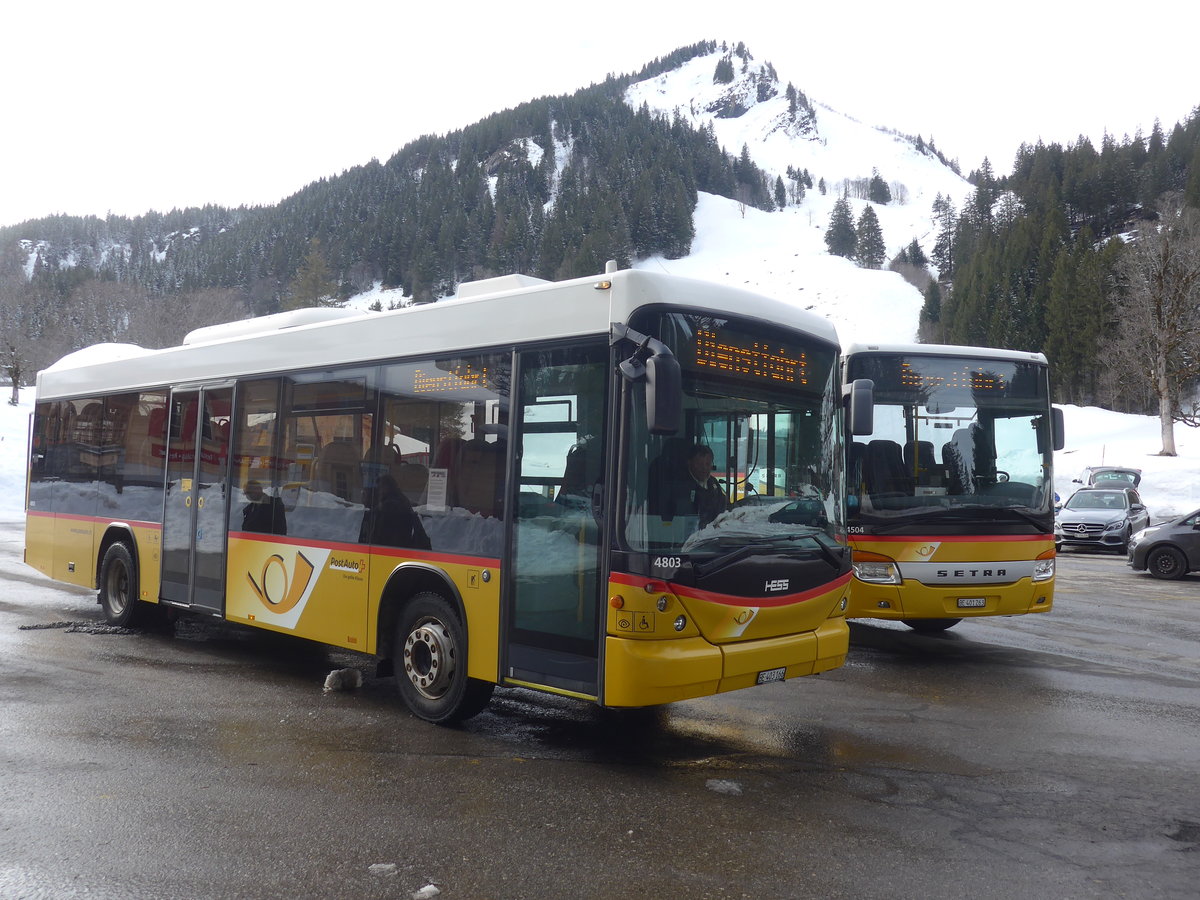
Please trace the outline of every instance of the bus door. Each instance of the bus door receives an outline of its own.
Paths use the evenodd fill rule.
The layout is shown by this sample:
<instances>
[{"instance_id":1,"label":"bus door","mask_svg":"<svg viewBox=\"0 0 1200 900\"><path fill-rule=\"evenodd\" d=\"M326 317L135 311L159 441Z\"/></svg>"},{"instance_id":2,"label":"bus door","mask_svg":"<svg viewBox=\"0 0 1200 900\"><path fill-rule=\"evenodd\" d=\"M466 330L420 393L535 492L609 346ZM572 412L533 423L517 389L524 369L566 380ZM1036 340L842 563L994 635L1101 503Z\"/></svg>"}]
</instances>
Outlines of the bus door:
<instances>
[{"instance_id":1,"label":"bus door","mask_svg":"<svg viewBox=\"0 0 1200 900\"><path fill-rule=\"evenodd\" d=\"M502 681L535 685L586 698L599 697L599 653L606 579L603 566L603 495L605 403L608 353L605 344L519 353L511 420L515 473L508 495L511 549L504 598L502 654Z\"/></svg>"},{"instance_id":2,"label":"bus door","mask_svg":"<svg viewBox=\"0 0 1200 900\"><path fill-rule=\"evenodd\" d=\"M168 435L165 504L163 518L161 599L168 603L218 615L223 615L227 519L230 427L233 392L232 385L172 391Z\"/></svg>"}]
</instances>

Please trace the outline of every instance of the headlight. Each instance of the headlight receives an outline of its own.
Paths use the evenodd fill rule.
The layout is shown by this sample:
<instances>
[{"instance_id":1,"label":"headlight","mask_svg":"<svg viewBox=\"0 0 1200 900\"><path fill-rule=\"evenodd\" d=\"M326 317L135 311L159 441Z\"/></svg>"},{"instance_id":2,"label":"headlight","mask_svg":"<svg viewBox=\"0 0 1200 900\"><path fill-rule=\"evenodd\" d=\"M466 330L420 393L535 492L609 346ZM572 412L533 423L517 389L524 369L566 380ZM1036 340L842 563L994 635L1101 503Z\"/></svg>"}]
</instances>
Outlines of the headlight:
<instances>
[{"instance_id":1,"label":"headlight","mask_svg":"<svg viewBox=\"0 0 1200 900\"><path fill-rule=\"evenodd\" d=\"M1054 577L1055 571L1055 558L1036 560L1032 578L1033 582L1040 582L1048 580Z\"/></svg>"},{"instance_id":2,"label":"headlight","mask_svg":"<svg viewBox=\"0 0 1200 900\"><path fill-rule=\"evenodd\" d=\"M856 575L863 582L878 584L902 584L898 567L893 563L887 562L864 561L855 563L853 567Z\"/></svg>"},{"instance_id":3,"label":"headlight","mask_svg":"<svg viewBox=\"0 0 1200 900\"><path fill-rule=\"evenodd\" d=\"M1106 532L1116 531L1122 529L1125 525L1125 519L1120 519L1108 523L1105 527Z\"/></svg>"}]
</instances>

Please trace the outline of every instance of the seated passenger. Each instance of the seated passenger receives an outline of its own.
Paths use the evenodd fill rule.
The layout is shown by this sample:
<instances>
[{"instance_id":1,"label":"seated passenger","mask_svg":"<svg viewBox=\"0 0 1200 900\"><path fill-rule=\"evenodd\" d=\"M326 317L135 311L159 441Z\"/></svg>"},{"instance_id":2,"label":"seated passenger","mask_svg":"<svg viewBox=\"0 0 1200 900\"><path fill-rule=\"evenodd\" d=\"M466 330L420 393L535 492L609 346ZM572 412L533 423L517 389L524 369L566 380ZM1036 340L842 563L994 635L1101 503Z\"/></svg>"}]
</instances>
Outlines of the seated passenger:
<instances>
[{"instance_id":1,"label":"seated passenger","mask_svg":"<svg viewBox=\"0 0 1200 900\"><path fill-rule=\"evenodd\" d=\"M389 474L383 474L376 480L375 501L365 512L360 542L380 545L430 550L431 543L412 504L400 489L394 477Z\"/></svg>"},{"instance_id":2,"label":"seated passenger","mask_svg":"<svg viewBox=\"0 0 1200 900\"><path fill-rule=\"evenodd\" d=\"M247 481L244 487L244 493L248 502L243 510L242 531L285 535L287 531L285 510L282 500L278 497L266 494L260 481L252 479Z\"/></svg>"}]
</instances>

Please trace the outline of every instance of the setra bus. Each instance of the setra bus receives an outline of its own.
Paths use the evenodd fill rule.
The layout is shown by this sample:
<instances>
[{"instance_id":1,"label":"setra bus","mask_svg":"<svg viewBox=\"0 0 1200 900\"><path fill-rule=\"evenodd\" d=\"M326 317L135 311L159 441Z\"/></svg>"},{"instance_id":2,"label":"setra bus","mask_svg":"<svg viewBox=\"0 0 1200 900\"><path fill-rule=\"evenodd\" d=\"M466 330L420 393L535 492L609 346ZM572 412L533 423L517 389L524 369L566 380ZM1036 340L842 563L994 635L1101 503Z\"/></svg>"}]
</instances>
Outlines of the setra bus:
<instances>
[{"instance_id":1,"label":"setra bus","mask_svg":"<svg viewBox=\"0 0 1200 900\"><path fill-rule=\"evenodd\" d=\"M1052 458L1064 441L1062 413L1050 404L1048 366L1043 354L960 346L913 344L850 344L843 353L844 378L871 380L874 400L873 431L847 442L848 530L855 564L848 617L900 620L917 631L943 631L967 617L1047 612L1052 608L1055 570Z\"/></svg>"},{"instance_id":2,"label":"setra bus","mask_svg":"<svg viewBox=\"0 0 1200 900\"><path fill-rule=\"evenodd\" d=\"M39 374L29 464L25 561L55 579L95 588L108 621L129 624L154 607L209 616L375 655L378 675L395 674L401 697L416 715L433 722L458 721L483 709L496 685L522 686L621 708L656 705L819 672L842 665L849 645L844 613L851 575L844 523L843 439L846 407L870 413L863 387L841 391L837 336L830 324L785 302L706 283L610 266L602 276L552 283L515 274L462 285L455 299L378 314L316 308L196 330L173 349L81 350ZM698 493L715 494L716 509L699 510ZM699 479L687 469L713 453Z\"/></svg>"}]
</instances>

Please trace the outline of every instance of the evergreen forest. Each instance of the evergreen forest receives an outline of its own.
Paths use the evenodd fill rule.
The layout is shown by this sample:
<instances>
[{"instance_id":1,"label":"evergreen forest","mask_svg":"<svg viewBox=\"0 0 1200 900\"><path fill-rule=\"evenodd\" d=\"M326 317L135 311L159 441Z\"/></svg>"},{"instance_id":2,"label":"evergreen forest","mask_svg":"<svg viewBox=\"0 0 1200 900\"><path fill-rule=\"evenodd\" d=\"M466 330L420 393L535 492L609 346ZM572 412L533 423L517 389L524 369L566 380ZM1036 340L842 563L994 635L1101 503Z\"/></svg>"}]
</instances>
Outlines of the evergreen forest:
<instances>
[{"instance_id":1,"label":"evergreen forest","mask_svg":"<svg viewBox=\"0 0 1200 900\"><path fill-rule=\"evenodd\" d=\"M941 196L935 203L936 240L928 255L939 271L939 281L928 288L920 324L922 340L1045 352L1052 365L1055 401L1148 414L1161 414L1161 375L1169 378L1174 419L1194 421L1197 377L1200 373L1200 281L1187 268L1200 272L1200 249L1190 237L1200 208L1200 109L1165 133L1157 122L1148 138L1140 134L1119 141L1107 135L1098 149L1085 137L1067 146L1052 143L1021 146L1009 176L997 177L987 160L968 176L975 189L960 211ZM1135 244L1168 236L1178 237L1158 276L1165 278L1176 261L1181 267L1179 323L1160 318L1158 333L1180 328L1178 347L1163 348L1164 358L1154 363L1150 345L1159 339L1135 339L1137 311L1150 298L1145 281L1132 277L1126 263ZM1166 310L1158 296L1160 317Z\"/></svg>"}]
</instances>

